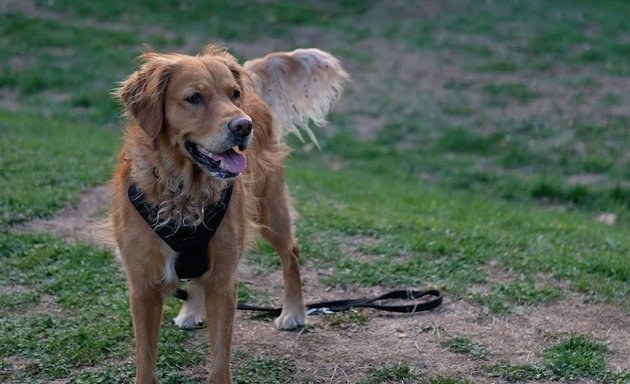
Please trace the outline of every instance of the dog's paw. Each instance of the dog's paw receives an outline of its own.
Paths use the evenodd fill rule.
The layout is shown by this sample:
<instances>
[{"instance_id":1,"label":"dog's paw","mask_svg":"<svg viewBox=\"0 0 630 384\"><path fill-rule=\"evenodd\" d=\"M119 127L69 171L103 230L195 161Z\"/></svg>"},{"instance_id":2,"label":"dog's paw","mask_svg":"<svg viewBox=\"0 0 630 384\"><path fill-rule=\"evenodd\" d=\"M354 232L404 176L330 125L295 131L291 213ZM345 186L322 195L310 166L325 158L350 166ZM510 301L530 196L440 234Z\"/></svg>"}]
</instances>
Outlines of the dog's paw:
<instances>
[{"instance_id":1,"label":"dog's paw","mask_svg":"<svg viewBox=\"0 0 630 384\"><path fill-rule=\"evenodd\" d=\"M282 330L293 330L300 327L304 326L306 323L306 316L303 310L301 311L288 311L283 310L278 318L274 322L277 329Z\"/></svg>"},{"instance_id":2,"label":"dog's paw","mask_svg":"<svg viewBox=\"0 0 630 384\"><path fill-rule=\"evenodd\" d=\"M184 314L180 313L178 316L173 319L173 324L182 329L196 329L201 328L204 324L204 317L198 315Z\"/></svg>"}]
</instances>

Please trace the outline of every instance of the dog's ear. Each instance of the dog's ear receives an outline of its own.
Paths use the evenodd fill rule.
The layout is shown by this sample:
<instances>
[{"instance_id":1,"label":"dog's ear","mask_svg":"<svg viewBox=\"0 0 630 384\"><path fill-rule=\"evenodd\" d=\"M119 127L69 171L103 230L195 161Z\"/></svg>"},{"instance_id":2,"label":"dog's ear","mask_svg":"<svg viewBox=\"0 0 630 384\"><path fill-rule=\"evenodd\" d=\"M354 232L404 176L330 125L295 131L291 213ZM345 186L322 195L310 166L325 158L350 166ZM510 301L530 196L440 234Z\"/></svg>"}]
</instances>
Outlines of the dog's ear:
<instances>
[{"instance_id":1,"label":"dog's ear","mask_svg":"<svg viewBox=\"0 0 630 384\"><path fill-rule=\"evenodd\" d=\"M170 77L175 67L175 61L171 58L153 52L141 54L140 58L141 67L122 83L120 87L115 91L115 95L122 103L127 113L133 117L150 138L156 138L164 125L164 94Z\"/></svg>"}]
</instances>

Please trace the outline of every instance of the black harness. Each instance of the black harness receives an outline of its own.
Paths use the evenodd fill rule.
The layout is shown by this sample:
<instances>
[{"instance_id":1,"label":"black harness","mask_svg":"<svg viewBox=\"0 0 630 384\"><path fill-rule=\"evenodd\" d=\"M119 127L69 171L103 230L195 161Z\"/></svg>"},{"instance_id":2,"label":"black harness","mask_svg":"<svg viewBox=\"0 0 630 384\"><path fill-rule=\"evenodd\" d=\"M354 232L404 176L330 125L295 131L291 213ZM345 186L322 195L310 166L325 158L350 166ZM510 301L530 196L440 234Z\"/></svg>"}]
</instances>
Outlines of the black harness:
<instances>
[{"instance_id":1,"label":"black harness","mask_svg":"<svg viewBox=\"0 0 630 384\"><path fill-rule=\"evenodd\" d=\"M210 240L216 231L224 216L229 204L233 188L231 183L223 190L219 200L215 205L206 207L202 226L175 226L172 222L165 225L154 226L157 218L158 208L146 202L143 192L133 183L128 190L128 195L131 202L142 217L152 228L157 235L174 251L178 253L175 263L175 269L177 276L181 279L201 277L208 269L208 248Z\"/></svg>"}]
</instances>

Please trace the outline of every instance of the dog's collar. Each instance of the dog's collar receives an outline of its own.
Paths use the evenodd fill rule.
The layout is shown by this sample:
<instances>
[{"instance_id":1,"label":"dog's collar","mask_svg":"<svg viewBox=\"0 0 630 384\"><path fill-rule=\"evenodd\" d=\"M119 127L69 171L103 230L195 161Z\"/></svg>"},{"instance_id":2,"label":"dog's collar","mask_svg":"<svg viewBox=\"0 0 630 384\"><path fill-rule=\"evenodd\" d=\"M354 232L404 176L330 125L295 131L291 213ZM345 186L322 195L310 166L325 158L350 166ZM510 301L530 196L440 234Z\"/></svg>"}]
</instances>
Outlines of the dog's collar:
<instances>
[{"instance_id":1,"label":"dog's collar","mask_svg":"<svg viewBox=\"0 0 630 384\"><path fill-rule=\"evenodd\" d=\"M176 226L170 222L165 225L155 226L158 212L158 207L148 204L143 193L134 182L128 189L128 198L138 212L160 238L174 251L178 253L175 264L175 271L180 279L201 277L208 269L208 248L210 240L218 228L228 208L234 186L230 183L222 192L219 201L214 205L206 207L203 224L196 226Z\"/></svg>"}]
</instances>

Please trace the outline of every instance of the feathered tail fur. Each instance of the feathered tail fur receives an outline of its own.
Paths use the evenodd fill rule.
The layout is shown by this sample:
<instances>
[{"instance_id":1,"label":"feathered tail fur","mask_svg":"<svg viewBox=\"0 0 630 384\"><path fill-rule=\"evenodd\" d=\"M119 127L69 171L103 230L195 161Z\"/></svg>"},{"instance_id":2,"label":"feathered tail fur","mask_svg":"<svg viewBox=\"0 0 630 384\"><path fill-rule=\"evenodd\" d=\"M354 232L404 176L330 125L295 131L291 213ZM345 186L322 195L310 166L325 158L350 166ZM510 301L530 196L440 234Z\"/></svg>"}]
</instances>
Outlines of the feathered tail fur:
<instances>
[{"instance_id":1,"label":"feathered tail fur","mask_svg":"<svg viewBox=\"0 0 630 384\"><path fill-rule=\"evenodd\" d=\"M337 59L328 53L314 48L309 49L298 49L291 52L279 52L270 54L262 58L247 61L243 66L251 77L254 83L255 90L272 109L276 123L282 127L281 134L294 133L304 142L300 131L304 131L315 145L319 147L317 139L309 126L309 121L313 121L316 126L323 126L326 122L326 116L332 107L342 94L343 84L350 78Z\"/></svg>"}]
</instances>

